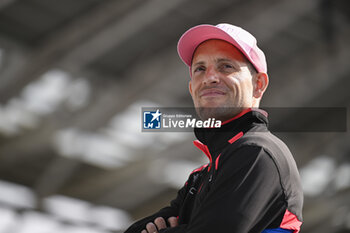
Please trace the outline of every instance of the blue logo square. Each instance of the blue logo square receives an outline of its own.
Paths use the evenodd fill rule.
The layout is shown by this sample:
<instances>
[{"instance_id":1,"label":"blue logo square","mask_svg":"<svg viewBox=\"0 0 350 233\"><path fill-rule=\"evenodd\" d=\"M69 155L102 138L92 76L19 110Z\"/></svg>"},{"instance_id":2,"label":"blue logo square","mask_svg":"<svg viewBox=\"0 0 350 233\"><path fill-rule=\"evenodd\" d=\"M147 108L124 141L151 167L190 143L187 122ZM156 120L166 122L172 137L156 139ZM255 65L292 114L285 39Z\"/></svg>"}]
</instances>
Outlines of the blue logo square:
<instances>
[{"instance_id":1,"label":"blue logo square","mask_svg":"<svg viewBox=\"0 0 350 233\"><path fill-rule=\"evenodd\" d=\"M146 129L160 129L161 127L161 111L160 113L158 108L157 111L144 111L143 114L143 128Z\"/></svg>"}]
</instances>

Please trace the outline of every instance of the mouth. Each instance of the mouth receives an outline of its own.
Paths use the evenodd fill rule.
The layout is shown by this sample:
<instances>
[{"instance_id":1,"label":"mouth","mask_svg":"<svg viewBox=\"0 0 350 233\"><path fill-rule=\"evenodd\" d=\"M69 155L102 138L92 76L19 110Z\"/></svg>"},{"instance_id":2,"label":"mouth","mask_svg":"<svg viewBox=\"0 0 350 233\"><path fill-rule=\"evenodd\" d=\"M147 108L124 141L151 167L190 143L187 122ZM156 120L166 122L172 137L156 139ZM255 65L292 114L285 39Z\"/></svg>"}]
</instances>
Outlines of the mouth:
<instances>
[{"instance_id":1,"label":"mouth","mask_svg":"<svg viewBox=\"0 0 350 233\"><path fill-rule=\"evenodd\" d=\"M206 89L201 91L199 96L202 97L213 97L222 96L226 94L224 91L217 89Z\"/></svg>"}]
</instances>

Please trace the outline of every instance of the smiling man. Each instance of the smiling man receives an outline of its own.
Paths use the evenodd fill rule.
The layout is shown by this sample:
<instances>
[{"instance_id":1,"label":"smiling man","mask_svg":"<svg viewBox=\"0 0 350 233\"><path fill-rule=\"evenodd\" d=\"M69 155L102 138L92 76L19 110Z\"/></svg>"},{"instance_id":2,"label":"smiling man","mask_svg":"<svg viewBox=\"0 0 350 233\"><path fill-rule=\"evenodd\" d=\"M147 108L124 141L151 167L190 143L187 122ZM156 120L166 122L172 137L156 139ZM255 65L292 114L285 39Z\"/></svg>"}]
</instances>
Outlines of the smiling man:
<instances>
[{"instance_id":1,"label":"smiling man","mask_svg":"<svg viewBox=\"0 0 350 233\"><path fill-rule=\"evenodd\" d=\"M267 86L268 82L268 78L266 73L257 73L253 67L238 49L231 44L222 40L213 39L206 41L199 45L194 53L191 68L191 73L192 79L189 85L189 89L195 105L196 109L200 109L198 113L202 119L206 119L210 117L214 117L223 121L227 120L241 112L244 108L253 107L258 107L261 97Z\"/></svg>"},{"instance_id":2,"label":"smiling man","mask_svg":"<svg viewBox=\"0 0 350 233\"><path fill-rule=\"evenodd\" d=\"M189 68L191 79L189 83L189 91L191 95L197 112L202 120L213 118L223 121L222 128L196 128L195 133L197 140L193 143L208 156L209 162L191 173L184 187L180 189L177 196L169 205L158 212L133 224L126 232L145 233L224 233L228 232L245 233L299 232L302 219L301 215L303 198L298 171L293 157L285 144L267 130L267 113L257 108L268 84L268 80L266 60L263 52L258 48L255 37L243 29L229 24L214 25L200 25L190 29L181 37L178 43L178 52L180 57Z\"/></svg>"}]
</instances>

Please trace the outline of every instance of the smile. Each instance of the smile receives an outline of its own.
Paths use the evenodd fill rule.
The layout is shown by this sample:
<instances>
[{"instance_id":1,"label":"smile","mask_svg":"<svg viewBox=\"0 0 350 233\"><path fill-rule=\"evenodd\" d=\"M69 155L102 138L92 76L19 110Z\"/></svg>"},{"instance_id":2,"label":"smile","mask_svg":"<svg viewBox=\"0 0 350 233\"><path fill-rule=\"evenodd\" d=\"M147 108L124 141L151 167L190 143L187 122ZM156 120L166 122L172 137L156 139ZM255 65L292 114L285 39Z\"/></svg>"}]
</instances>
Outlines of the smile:
<instances>
[{"instance_id":1,"label":"smile","mask_svg":"<svg viewBox=\"0 0 350 233\"><path fill-rule=\"evenodd\" d=\"M225 92L217 89L206 89L200 92L200 97L212 97L221 96L225 95Z\"/></svg>"}]
</instances>

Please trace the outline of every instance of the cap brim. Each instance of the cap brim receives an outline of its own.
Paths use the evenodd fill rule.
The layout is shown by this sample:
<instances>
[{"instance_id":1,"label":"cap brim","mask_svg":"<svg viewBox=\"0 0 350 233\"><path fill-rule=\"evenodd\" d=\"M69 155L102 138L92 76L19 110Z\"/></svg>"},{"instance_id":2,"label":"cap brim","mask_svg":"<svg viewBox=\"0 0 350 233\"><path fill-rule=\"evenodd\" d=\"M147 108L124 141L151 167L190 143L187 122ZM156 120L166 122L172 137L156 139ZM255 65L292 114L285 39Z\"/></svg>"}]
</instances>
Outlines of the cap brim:
<instances>
[{"instance_id":1,"label":"cap brim","mask_svg":"<svg viewBox=\"0 0 350 233\"><path fill-rule=\"evenodd\" d=\"M207 40L214 39L218 39L226 41L234 45L238 49L250 60L243 48L228 34L224 31L212 25L203 24L192 28L185 32L179 40L177 48L180 57L184 63L190 67L192 62L193 55L197 47L203 42Z\"/></svg>"}]
</instances>

